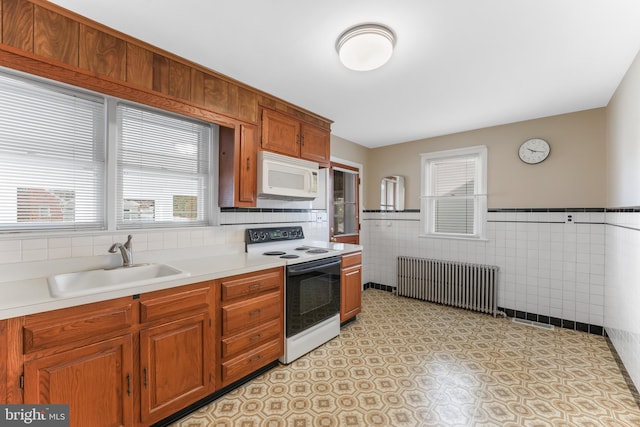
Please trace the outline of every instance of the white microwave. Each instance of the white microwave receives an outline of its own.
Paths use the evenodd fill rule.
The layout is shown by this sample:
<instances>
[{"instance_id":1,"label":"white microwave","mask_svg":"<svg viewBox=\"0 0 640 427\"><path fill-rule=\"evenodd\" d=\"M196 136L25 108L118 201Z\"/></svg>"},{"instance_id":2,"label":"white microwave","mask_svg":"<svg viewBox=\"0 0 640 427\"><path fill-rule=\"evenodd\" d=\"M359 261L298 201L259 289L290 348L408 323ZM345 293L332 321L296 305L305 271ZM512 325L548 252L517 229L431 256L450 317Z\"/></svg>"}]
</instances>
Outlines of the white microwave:
<instances>
[{"instance_id":1,"label":"white microwave","mask_svg":"<svg viewBox=\"0 0 640 427\"><path fill-rule=\"evenodd\" d=\"M293 200L311 200L316 198L318 194L318 174L319 166L317 163L305 160L277 154L265 151L258 151L258 175L257 177L258 197L263 198Z\"/></svg>"}]
</instances>

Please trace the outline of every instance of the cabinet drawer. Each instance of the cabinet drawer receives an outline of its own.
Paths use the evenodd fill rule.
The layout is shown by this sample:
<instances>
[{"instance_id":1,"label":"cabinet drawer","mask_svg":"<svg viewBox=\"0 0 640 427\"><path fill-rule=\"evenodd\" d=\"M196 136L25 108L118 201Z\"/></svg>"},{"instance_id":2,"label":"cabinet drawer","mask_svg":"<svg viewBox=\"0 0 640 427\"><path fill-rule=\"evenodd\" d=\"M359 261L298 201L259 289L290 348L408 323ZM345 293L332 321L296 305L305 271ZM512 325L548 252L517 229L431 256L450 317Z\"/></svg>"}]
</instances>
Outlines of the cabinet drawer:
<instances>
[{"instance_id":1,"label":"cabinet drawer","mask_svg":"<svg viewBox=\"0 0 640 427\"><path fill-rule=\"evenodd\" d=\"M265 323L267 321L278 318L283 315L282 298L282 294L278 292L265 295L225 306L222 309L222 334L225 336Z\"/></svg>"},{"instance_id":2,"label":"cabinet drawer","mask_svg":"<svg viewBox=\"0 0 640 427\"><path fill-rule=\"evenodd\" d=\"M222 341L222 357L225 358L241 352L242 351L248 350L280 336L283 331L280 320L276 319L265 324L245 332L240 333L224 339Z\"/></svg>"},{"instance_id":3,"label":"cabinet drawer","mask_svg":"<svg viewBox=\"0 0 640 427\"><path fill-rule=\"evenodd\" d=\"M242 297L251 297L272 290L279 289L283 281L282 269L274 269L258 274L252 273L247 275L237 276L227 279L221 280L221 295L222 301L227 301Z\"/></svg>"},{"instance_id":4,"label":"cabinet drawer","mask_svg":"<svg viewBox=\"0 0 640 427\"><path fill-rule=\"evenodd\" d=\"M280 339L275 339L257 348L253 351L243 354L222 364L222 383L226 385L251 373L273 361L280 357L283 351Z\"/></svg>"},{"instance_id":5,"label":"cabinet drawer","mask_svg":"<svg viewBox=\"0 0 640 427\"><path fill-rule=\"evenodd\" d=\"M171 289L167 291L159 291L143 296L140 302L140 321L144 323L162 319L165 320L172 315L179 314L184 315L185 312L194 311L204 311L208 310L209 304L209 296L211 289L209 285L197 287L196 288L189 286L188 289L182 290Z\"/></svg>"},{"instance_id":6,"label":"cabinet drawer","mask_svg":"<svg viewBox=\"0 0 640 427\"><path fill-rule=\"evenodd\" d=\"M26 316L23 330L24 354L83 340L94 342L101 341L110 336L115 332L121 331L132 326L134 322L133 309L133 302L127 297L126 301L116 300L86 305Z\"/></svg>"},{"instance_id":7,"label":"cabinet drawer","mask_svg":"<svg viewBox=\"0 0 640 427\"><path fill-rule=\"evenodd\" d=\"M342 258L342 263L341 267L344 268L362 264L362 252L355 252L357 253L352 253L343 255Z\"/></svg>"}]
</instances>

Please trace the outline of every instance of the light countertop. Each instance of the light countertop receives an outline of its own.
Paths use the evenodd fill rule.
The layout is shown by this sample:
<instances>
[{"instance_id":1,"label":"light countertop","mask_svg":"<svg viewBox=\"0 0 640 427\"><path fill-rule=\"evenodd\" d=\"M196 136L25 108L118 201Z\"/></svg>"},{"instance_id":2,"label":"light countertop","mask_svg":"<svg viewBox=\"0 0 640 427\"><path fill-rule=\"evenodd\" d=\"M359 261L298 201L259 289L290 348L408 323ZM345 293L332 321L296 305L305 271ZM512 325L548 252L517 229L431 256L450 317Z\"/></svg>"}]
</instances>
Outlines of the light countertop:
<instances>
[{"instance_id":1,"label":"light countertop","mask_svg":"<svg viewBox=\"0 0 640 427\"><path fill-rule=\"evenodd\" d=\"M52 297L49 291L47 277L54 274L111 267L119 261L117 256L88 257L84 259L74 259L0 266L0 320L15 317L138 294L237 275L286 265L286 261L278 258L259 256L244 253L238 246L227 248L194 248L183 250L173 250L142 252L135 259L135 263L164 263L189 273L188 277L168 280L146 285L107 291L97 291L89 295L64 297ZM314 244L337 251L341 254L362 250L362 246L324 242L314 242Z\"/></svg>"}]
</instances>

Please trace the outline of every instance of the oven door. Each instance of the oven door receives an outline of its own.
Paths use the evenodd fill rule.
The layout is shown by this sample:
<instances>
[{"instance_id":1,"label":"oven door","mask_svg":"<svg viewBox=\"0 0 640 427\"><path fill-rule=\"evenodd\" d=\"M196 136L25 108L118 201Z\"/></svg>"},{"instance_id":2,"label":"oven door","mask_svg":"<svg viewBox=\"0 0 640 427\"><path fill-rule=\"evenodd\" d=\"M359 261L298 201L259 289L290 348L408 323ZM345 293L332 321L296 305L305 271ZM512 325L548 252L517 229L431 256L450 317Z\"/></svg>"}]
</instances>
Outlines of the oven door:
<instances>
[{"instance_id":1,"label":"oven door","mask_svg":"<svg viewBox=\"0 0 640 427\"><path fill-rule=\"evenodd\" d=\"M334 316L340 312L340 289L341 257L332 257L323 259L287 266L286 291L286 336L291 337L320 322Z\"/></svg>"}]
</instances>

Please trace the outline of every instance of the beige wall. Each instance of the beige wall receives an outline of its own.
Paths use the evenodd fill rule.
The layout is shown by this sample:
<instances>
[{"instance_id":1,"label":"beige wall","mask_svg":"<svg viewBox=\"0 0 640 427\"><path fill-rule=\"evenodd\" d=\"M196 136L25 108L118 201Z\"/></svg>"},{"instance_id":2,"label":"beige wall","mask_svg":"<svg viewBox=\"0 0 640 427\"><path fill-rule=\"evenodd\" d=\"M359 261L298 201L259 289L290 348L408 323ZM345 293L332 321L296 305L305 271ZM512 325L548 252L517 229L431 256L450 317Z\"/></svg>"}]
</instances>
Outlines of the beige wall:
<instances>
[{"instance_id":1,"label":"beige wall","mask_svg":"<svg viewBox=\"0 0 640 427\"><path fill-rule=\"evenodd\" d=\"M331 135L331 157L344 160L364 165L367 161L369 155L370 149L350 141L334 135Z\"/></svg>"},{"instance_id":2,"label":"beige wall","mask_svg":"<svg viewBox=\"0 0 640 427\"><path fill-rule=\"evenodd\" d=\"M485 144L488 148L488 208L535 208L604 207L606 202L605 187L605 159L606 113L604 108L591 110L499 126L372 149L365 165L367 176L365 183L365 209L378 209L380 178L389 175L404 175L406 182L406 209L419 209L420 177L420 153ZM531 137L545 138L551 144L551 153L548 159L537 165L527 165L519 160L517 153L520 143Z\"/></svg>"},{"instance_id":3,"label":"beige wall","mask_svg":"<svg viewBox=\"0 0 640 427\"><path fill-rule=\"evenodd\" d=\"M607 107L607 208L640 206L640 55L637 56Z\"/></svg>"}]
</instances>

